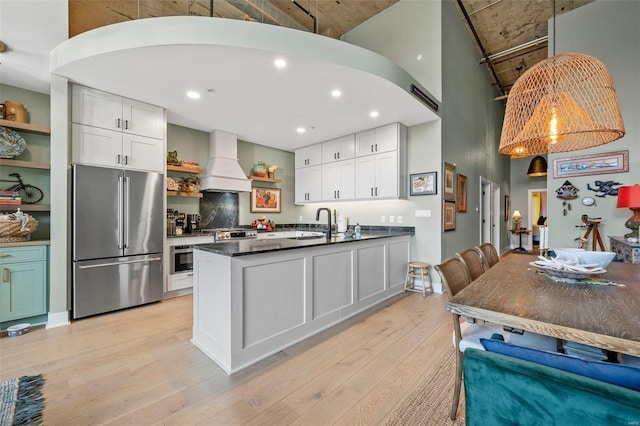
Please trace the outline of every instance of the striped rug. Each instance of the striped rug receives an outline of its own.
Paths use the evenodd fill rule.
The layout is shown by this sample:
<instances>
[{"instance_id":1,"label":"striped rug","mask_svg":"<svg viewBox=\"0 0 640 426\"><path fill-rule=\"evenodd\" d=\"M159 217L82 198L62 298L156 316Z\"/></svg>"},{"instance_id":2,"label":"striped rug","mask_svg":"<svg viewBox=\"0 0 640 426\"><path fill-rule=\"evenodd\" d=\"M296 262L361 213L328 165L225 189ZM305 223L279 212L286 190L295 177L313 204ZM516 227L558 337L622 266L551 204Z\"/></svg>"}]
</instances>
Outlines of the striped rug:
<instances>
[{"instance_id":1,"label":"striped rug","mask_svg":"<svg viewBox=\"0 0 640 426\"><path fill-rule=\"evenodd\" d=\"M0 382L0 426L38 425L42 423L42 414L44 407L44 400L41 390L44 383L44 379L41 374L37 376L25 376Z\"/></svg>"}]
</instances>

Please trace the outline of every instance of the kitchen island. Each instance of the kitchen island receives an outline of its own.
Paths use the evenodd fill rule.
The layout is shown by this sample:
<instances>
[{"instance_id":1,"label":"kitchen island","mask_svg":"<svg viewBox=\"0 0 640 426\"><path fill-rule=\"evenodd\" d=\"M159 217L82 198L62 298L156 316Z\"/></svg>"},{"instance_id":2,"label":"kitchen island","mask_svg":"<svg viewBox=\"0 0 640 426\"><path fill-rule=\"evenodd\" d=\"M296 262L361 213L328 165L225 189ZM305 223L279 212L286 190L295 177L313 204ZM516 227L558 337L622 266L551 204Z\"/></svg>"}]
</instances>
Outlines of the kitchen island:
<instances>
[{"instance_id":1,"label":"kitchen island","mask_svg":"<svg viewBox=\"0 0 640 426\"><path fill-rule=\"evenodd\" d=\"M359 239L335 237L328 241L324 238L252 240L194 246L193 331L192 342L230 375L291 345L402 292L413 231L387 233L365 234Z\"/></svg>"}]
</instances>

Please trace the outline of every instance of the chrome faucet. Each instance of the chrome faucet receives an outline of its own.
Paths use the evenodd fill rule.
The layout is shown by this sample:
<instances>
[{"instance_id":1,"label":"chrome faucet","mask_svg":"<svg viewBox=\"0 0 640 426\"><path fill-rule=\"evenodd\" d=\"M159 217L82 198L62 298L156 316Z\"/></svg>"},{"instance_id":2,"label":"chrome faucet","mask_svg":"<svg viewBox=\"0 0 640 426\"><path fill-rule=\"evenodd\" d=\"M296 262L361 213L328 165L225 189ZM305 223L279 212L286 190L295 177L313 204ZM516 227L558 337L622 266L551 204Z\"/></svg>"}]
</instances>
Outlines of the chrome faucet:
<instances>
[{"instance_id":1,"label":"chrome faucet","mask_svg":"<svg viewBox=\"0 0 640 426\"><path fill-rule=\"evenodd\" d=\"M327 240L331 240L331 210L328 208L318 208L316 214L316 221L318 221L320 217L320 212L324 210L325 211L327 212L328 222L328 229L326 235Z\"/></svg>"}]
</instances>

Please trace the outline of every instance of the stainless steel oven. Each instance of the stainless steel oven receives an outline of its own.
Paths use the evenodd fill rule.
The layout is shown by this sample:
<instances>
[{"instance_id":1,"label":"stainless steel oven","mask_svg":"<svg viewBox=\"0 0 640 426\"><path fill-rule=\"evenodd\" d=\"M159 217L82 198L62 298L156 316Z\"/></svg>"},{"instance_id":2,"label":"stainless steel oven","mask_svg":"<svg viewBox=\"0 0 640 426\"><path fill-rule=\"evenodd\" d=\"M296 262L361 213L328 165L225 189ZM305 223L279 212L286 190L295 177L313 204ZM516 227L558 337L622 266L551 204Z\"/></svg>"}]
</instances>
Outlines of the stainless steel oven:
<instances>
[{"instance_id":1,"label":"stainless steel oven","mask_svg":"<svg viewBox=\"0 0 640 426\"><path fill-rule=\"evenodd\" d=\"M170 274L173 274L191 271L193 270L193 250L190 245L177 245L170 247Z\"/></svg>"}]
</instances>

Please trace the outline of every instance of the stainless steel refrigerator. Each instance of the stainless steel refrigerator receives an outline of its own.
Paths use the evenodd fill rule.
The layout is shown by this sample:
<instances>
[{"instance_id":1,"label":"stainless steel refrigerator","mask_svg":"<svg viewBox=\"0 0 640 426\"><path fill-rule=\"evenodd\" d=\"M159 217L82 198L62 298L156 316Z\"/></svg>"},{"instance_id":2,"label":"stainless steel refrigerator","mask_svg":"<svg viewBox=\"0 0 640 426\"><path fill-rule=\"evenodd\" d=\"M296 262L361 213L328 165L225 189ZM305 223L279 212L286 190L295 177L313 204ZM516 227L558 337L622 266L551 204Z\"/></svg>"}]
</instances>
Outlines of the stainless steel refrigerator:
<instances>
[{"instance_id":1,"label":"stainless steel refrigerator","mask_svg":"<svg viewBox=\"0 0 640 426\"><path fill-rule=\"evenodd\" d=\"M163 293L163 263L162 259L164 224L163 200L164 196L164 174L80 165L73 165L73 318L79 318L161 300Z\"/></svg>"}]
</instances>

